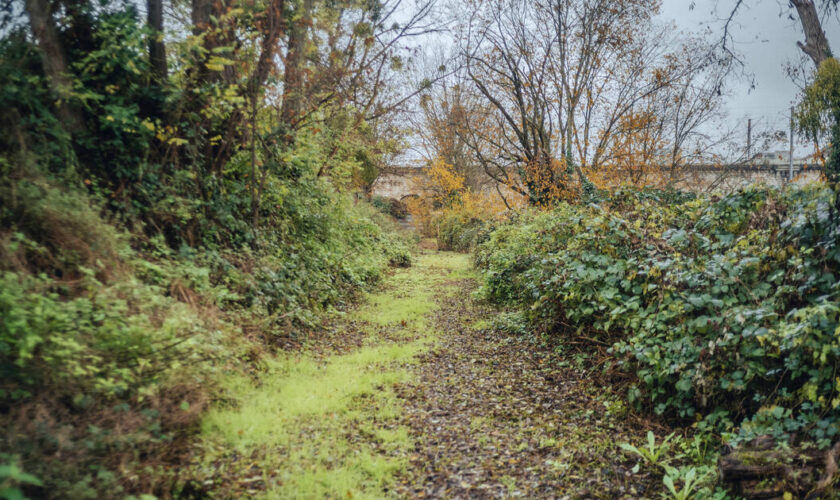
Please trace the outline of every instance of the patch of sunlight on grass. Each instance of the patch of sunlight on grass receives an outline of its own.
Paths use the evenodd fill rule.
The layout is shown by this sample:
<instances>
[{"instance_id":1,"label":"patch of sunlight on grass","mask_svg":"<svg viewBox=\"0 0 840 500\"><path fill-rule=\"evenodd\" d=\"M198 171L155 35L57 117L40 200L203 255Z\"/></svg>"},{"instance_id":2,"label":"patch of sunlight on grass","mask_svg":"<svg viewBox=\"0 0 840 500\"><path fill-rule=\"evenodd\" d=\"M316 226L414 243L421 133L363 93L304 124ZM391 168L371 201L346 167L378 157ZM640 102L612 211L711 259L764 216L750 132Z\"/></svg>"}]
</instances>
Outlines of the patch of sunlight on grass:
<instances>
[{"instance_id":1,"label":"patch of sunlight on grass","mask_svg":"<svg viewBox=\"0 0 840 500\"><path fill-rule=\"evenodd\" d=\"M426 316L436 308L436 304L431 299L431 292L427 293L416 293L406 297L384 296L375 296L370 299L370 307L366 307L357 311L357 318L381 326L402 323L417 328L422 327L425 323Z\"/></svg>"},{"instance_id":2,"label":"patch of sunlight on grass","mask_svg":"<svg viewBox=\"0 0 840 500\"><path fill-rule=\"evenodd\" d=\"M417 342L364 347L353 353L332 357L320 362L312 358L288 356L270 360L258 384L243 376L231 376L224 385L236 404L214 408L207 413L201 425L204 439L239 453L253 462L261 464L267 487L265 498L320 498L331 497L380 498L387 484L406 462L399 456L413 445L407 427L382 428L382 425L397 419L402 411L393 389L394 384L406 381L410 374L406 369L394 365L410 363L426 343ZM394 453L390 455L382 454L379 449ZM357 436L370 436L357 441Z\"/></svg>"},{"instance_id":3,"label":"patch of sunlight on grass","mask_svg":"<svg viewBox=\"0 0 840 500\"><path fill-rule=\"evenodd\" d=\"M376 429L374 433L379 441L388 449L406 449L412 445L413 441L409 434L408 429L404 427L398 427L394 429Z\"/></svg>"},{"instance_id":4,"label":"patch of sunlight on grass","mask_svg":"<svg viewBox=\"0 0 840 500\"><path fill-rule=\"evenodd\" d=\"M396 324L403 324L412 330L423 330L427 325L425 320L437 307L433 299L436 287L444 282L473 276L469 255L452 253L434 253L421 255L412 268L396 272L389 280L389 289L384 293L372 294L368 296L368 303L354 313L354 318L382 326Z\"/></svg>"},{"instance_id":5,"label":"patch of sunlight on grass","mask_svg":"<svg viewBox=\"0 0 840 500\"><path fill-rule=\"evenodd\" d=\"M439 260L439 265L448 271L446 278L448 280L458 280L475 278L476 274L472 265L471 256L468 254L449 253L441 256Z\"/></svg>"},{"instance_id":6,"label":"patch of sunlight on grass","mask_svg":"<svg viewBox=\"0 0 840 500\"><path fill-rule=\"evenodd\" d=\"M468 272L472 269L471 256L468 254L463 254L451 252L438 252L440 253L428 254L423 255L418 259L417 266L423 268L438 268L447 271L451 274L453 272Z\"/></svg>"},{"instance_id":7,"label":"patch of sunlight on grass","mask_svg":"<svg viewBox=\"0 0 840 500\"><path fill-rule=\"evenodd\" d=\"M436 282L435 277L424 271L418 266L407 270L398 272L389 279L389 286L384 292L368 295L366 304L354 312L353 316L357 319L381 326L396 324L402 324L415 330L423 328L426 324L425 319L437 306L434 300L434 286Z\"/></svg>"}]
</instances>

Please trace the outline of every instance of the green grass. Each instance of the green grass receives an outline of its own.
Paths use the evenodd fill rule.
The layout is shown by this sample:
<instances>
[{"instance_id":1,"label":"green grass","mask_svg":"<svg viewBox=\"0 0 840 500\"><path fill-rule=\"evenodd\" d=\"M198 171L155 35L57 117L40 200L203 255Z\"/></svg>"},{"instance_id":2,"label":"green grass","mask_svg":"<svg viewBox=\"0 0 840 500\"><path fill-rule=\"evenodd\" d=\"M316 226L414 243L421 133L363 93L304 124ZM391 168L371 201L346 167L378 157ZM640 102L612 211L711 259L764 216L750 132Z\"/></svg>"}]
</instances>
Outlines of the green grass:
<instances>
[{"instance_id":1,"label":"green grass","mask_svg":"<svg viewBox=\"0 0 840 500\"><path fill-rule=\"evenodd\" d=\"M447 279L452 280L472 279L478 276L471 262L472 256L469 254L462 254L445 254L442 261L449 271Z\"/></svg>"},{"instance_id":2,"label":"green grass","mask_svg":"<svg viewBox=\"0 0 840 500\"><path fill-rule=\"evenodd\" d=\"M426 320L437 307L434 301L434 295L448 290L439 290L443 285L454 280L472 276L471 264L468 255L446 253L422 254L410 270L396 273L386 282L386 291L367 295L366 304L354 312L352 318L380 326L400 324L409 330L422 331L428 326Z\"/></svg>"},{"instance_id":3,"label":"green grass","mask_svg":"<svg viewBox=\"0 0 840 500\"><path fill-rule=\"evenodd\" d=\"M399 425L401 407L394 391L395 384L408 381L411 375L409 368L417 354L428 348L435 336L430 331L431 317L437 307L435 297L446 292L453 274L464 274L470 260L460 255L436 253L421 255L413 268L398 271L386 280L381 292L368 295L365 304L348 316L364 327L367 338L363 347L351 353L321 358L305 353L286 353L267 360L258 380L242 374L230 374L221 382L228 401L213 407L202 420L202 435L207 452L205 468L217 467L220 462L226 467L242 470L236 476L254 476L254 464L259 464L259 473L264 484L263 498L381 498L394 477L406 464L404 457L414 444L407 428ZM387 341L380 333L383 327L394 327L413 334L398 342ZM236 497L230 485L221 485Z\"/></svg>"}]
</instances>

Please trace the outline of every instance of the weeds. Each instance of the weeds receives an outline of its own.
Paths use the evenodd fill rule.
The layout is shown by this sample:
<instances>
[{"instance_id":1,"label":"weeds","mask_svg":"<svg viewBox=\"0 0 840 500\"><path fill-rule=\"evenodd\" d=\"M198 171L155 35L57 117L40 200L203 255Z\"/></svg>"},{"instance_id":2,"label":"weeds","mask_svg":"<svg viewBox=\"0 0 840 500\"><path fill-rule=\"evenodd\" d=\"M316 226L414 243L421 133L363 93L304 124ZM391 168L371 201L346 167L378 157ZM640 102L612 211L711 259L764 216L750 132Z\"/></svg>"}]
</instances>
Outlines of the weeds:
<instances>
[{"instance_id":1,"label":"weeds","mask_svg":"<svg viewBox=\"0 0 840 500\"><path fill-rule=\"evenodd\" d=\"M622 443L619 445L621 449L635 454L645 460L648 465L654 467L663 467L668 461L678 457L671 457L668 454L671 449L670 440L674 437L673 433L664 438L662 442L657 445L655 436L652 431L648 431L647 436L647 442L645 447L637 447L628 443Z\"/></svg>"}]
</instances>

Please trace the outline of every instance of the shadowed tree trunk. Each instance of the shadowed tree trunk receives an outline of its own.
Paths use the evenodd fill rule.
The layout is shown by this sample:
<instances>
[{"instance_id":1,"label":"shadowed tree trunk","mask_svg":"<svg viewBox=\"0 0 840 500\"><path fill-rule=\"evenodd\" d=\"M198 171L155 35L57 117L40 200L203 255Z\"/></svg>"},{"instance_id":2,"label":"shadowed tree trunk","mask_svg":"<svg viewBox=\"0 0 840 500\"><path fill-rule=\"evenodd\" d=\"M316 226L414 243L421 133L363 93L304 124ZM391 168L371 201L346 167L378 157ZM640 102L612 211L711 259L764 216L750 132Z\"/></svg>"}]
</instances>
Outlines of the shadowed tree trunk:
<instances>
[{"instance_id":1,"label":"shadowed tree trunk","mask_svg":"<svg viewBox=\"0 0 840 500\"><path fill-rule=\"evenodd\" d=\"M65 128L73 135L83 130L83 121L80 113L69 101L72 89L72 82L67 72L67 62L55 26L52 21L52 15L51 4L49 0L26 0L25 8L29 17L32 33L39 46L43 70L48 80L51 91L58 101L58 114Z\"/></svg>"},{"instance_id":2,"label":"shadowed tree trunk","mask_svg":"<svg viewBox=\"0 0 840 500\"><path fill-rule=\"evenodd\" d=\"M165 45L163 41L163 0L147 0L147 20L148 24L152 30L152 34L149 40L149 55L152 74L154 80L159 84L165 83L167 78L167 67Z\"/></svg>"},{"instance_id":3,"label":"shadowed tree trunk","mask_svg":"<svg viewBox=\"0 0 840 500\"><path fill-rule=\"evenodd\" d=\"M267 7L266 14L262 29L264 35L261 45L261 49L257 64L248 82L248 92L251 106L250 125L251 181L250 186L252 221L253 228L259 227L259 207L266 174L264 170L258 181L256 155L256 146L257 136L256 123L260 91L271 71L278 48L278 44L283 28L283 17L285 0L272 0Z\"/></svg>"}]
</instances>

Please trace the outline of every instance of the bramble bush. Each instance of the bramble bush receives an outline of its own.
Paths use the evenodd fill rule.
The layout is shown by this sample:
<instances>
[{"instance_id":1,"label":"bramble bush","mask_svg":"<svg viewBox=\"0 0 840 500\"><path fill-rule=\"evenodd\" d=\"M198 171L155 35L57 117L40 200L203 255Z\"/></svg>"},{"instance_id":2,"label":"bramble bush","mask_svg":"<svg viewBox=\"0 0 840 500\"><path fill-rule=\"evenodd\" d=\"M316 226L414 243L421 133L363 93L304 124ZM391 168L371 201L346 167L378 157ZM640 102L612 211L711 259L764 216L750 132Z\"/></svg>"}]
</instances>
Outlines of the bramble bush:
<instances>
[{"instance_id":1,"label":"bramble bush","mask_svg":"<svg viewBox=\"0 0 840 500\"><path fill-rule=\"evenodd\" d=\"M623 192L599 205L577 206L562 204L550 211L524 211L499 224L477 248L475 259L484 276L483 293L491 301L520 307L534 328L546 334L587 338L611 344L615 364L636 374L637 382L629 390L629 400L672 418L701 422L701 427L726 433L738 441L768 434L780 440L813 440L823 447L837 439L840 397L837 373L840 368L840 301L838 297L840 217L832 211L833 194L823 186L781 191L753 188L722 197L685 198Z\"/></svg>"}]
</instances>

